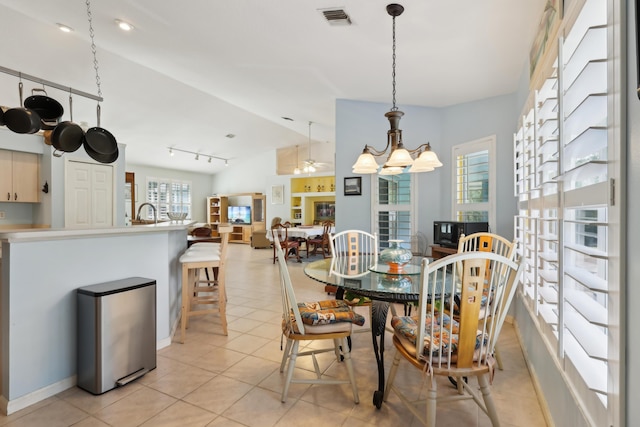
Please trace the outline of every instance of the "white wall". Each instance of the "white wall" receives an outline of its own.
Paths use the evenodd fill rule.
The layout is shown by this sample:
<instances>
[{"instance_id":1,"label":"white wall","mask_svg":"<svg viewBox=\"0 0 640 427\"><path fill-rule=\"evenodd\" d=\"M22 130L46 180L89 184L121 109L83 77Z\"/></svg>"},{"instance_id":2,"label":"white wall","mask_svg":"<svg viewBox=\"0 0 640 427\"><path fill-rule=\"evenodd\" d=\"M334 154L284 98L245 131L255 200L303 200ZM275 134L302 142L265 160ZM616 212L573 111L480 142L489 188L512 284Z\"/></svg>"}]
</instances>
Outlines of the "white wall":
<instances>
[{"instance_id":1,"label":"white wall","mask_svg":"<svg viewBox=\"0 0 640 427\"><path fill-rule=\"evenodd\" d=\"M173 179L186 180L192 182L192 220L199 222L206 222L206 198L212 194L212 188L211 183L213 175L189 172L170 169L159 168L143 165L129 164L126 165L126 172L133 172L135 175L135 184L137 187L136 213L140 205L146 201L146 182L148 177ZM123 183L121 188L124 188L124 172L123 175Z\"/></svg>"}]
</instances>

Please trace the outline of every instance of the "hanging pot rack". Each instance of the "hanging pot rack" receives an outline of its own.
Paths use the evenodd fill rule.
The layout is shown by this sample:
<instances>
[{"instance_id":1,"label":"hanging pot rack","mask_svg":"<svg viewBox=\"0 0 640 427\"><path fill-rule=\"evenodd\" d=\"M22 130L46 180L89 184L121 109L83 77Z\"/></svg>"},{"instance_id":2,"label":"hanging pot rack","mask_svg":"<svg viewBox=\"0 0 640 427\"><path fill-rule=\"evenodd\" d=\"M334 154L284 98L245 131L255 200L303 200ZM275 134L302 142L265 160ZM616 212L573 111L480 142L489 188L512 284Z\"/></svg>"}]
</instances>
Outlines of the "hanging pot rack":
<instances>
[{"instance_id":1,"label":"hanging pot rack","mask_svg":"<svg viewBox=\"0 0 640 427\"><path fill-rule=\"evenodd\" d=\"M102 96L98 96L85 92L77 90L67 86L61 85L57 83L37 77L4 67L0 66L0 72L14 76L22 79L31 81L45 86L54 88L80 96L86 98L100 102L104 101L103 100Z\"/></svg>"}]
</instances>

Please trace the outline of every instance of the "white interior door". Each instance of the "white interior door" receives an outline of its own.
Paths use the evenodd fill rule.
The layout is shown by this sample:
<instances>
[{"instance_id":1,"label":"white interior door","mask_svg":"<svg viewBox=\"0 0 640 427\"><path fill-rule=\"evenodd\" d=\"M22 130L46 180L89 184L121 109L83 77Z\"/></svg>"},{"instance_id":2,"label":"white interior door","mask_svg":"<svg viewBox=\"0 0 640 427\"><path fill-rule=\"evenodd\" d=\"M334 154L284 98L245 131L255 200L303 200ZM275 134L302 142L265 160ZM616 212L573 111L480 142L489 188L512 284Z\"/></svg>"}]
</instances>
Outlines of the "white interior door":
<instances>
[{"instance_id":1,"label":"white interior door","mask_svg":"<svg viewBox=\"0 0 640 427\"><path fill-rule=\"evenodd\" d=\"M69 160L66 165L65 188L65 228L83 228L104 227L113 226L113 167L109 165L94 164Z\"/></svg>"}]
</instances>

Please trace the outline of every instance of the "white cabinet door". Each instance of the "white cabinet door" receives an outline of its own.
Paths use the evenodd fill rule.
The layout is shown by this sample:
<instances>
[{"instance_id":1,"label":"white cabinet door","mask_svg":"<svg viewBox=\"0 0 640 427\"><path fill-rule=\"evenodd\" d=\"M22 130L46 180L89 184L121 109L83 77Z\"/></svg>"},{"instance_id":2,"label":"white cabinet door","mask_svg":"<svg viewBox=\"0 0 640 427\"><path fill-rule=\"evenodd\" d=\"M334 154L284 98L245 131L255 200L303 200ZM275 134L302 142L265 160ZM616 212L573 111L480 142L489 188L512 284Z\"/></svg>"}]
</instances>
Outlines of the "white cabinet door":
<instances>
[{"instance_id":1,"label":"white cabinet door","mask_svg":"<svg viewBox=\"0 0 640 427\"><path fill-rule=\"evenodd\" d=\"M113 167L109 165L102 165L72 161L68 161L66 167L65 192L65 228L81 228L108 227L113 225Z\"/></svg>"}]
</instances>

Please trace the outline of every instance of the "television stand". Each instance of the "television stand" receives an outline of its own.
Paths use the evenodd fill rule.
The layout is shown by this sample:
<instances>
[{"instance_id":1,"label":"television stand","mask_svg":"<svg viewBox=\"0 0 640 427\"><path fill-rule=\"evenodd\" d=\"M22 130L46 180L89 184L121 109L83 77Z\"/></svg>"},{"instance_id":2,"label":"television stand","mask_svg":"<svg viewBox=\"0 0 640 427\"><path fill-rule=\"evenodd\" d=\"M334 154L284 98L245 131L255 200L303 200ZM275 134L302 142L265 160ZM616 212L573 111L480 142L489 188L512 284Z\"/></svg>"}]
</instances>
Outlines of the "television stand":
<instances>
[{"instance_id":1,"label":"television stand","mask_svg":"<svg viewBox=\"0 0 640 427\"><path fill-rule=\"evenodd\" d=\"M437 259L439 259L449 255L454 254L458 252L457 248L451 248L445 247L438 245L430 245L431 249L431 254L432 258Z\"/></svg>"}]
</instances>

